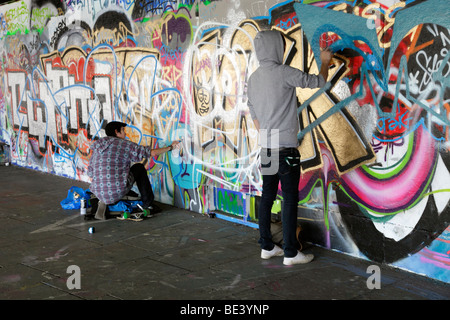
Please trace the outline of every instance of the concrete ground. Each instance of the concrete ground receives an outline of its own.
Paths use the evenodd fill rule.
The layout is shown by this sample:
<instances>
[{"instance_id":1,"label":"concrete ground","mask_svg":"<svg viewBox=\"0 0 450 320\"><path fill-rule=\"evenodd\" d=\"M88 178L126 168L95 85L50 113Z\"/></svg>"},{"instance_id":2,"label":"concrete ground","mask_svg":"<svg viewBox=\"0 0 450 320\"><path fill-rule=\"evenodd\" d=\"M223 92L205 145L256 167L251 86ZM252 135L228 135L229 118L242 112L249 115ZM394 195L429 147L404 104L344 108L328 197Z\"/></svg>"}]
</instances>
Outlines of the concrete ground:
<instances>
[{"instance_id":1,"label":"concrete ground","mask_svg":"<svg viewBox=\"0 0 450 320\"><path fill-rule=\"evenodd\" d=\"M123 221L116 219L85 221L76 210L63 210L60 205L71 186L89 187L84 183L14 166L0 166L0 299L5 300L139 300L150 299L159 300L192 301L191 308L202 301L227 300L271 301L296 300L450 300L450 285L402 270L380 265L381 282L379 289L368 289L368 278L373 275L367 269L374 263L308 244L303 252L315 254L315 260L309 264L287 267L282 264L282 256L265 261L259 258L258 230L216 218L162 204L163 211L154 217L141 222ZM177 306L175 312L190 311ZM89 227L95 227L95 233L88 233ZM198 312L202 309L191 309Z\"/></svg>"}]
</instances>

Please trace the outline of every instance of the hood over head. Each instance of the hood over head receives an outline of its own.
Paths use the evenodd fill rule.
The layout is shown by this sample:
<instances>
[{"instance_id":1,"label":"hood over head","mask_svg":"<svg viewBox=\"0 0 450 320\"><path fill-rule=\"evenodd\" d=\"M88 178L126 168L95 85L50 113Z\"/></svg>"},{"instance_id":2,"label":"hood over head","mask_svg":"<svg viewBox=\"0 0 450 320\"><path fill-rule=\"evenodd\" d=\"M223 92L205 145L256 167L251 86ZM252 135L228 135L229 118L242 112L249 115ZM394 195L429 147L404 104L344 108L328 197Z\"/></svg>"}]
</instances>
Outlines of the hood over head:
<instances>
[{"instance_id":1,"label":"hood over head","mask_svg":"<svg viewBox=\"0 0 450 320\"><path fill-rule=\"evenodd\" d=\"M254 40L255 50L260 65L275 64L283 64L284 48L284 41L282 35L279 31L273 30L267 30L258 32Z\"/></svg>"}]
</instances>

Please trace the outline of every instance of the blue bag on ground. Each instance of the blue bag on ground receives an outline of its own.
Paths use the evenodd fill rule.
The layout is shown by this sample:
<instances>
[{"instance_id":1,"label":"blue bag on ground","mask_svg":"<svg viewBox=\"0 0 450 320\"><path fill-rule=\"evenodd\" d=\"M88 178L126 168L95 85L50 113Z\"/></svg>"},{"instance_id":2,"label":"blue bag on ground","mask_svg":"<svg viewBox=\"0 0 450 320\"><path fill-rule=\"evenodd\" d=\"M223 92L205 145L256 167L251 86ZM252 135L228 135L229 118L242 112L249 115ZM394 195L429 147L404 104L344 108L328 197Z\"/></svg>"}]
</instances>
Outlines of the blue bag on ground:
<instances>
[{"instance_id":1,"label":"blue bag on ground","mask_svg":"<svg viewBox=\"0 0 450 320\"><path fill-rule=\"evenodd\" d=\"M81 208L80 200L84 198L85 200L89 200L90 199L90 195L88 193L86 189L86 191L79 187L74 186L69 189L68 194L66 199L62 200L60 204L61 204L62 208L66 210L79 209Z\"/></svg>"},{"instance_id":2,"label":"blue bag on ground","mask_svg":"<svg viewBox=\"0 0 450 320\"><path fill-rule=\"evenodd\" d=\"M129 201L131 200L124 201L122 200L117 203L112 205L108 205L108 207L109 211L116 212L132 212L136 209L138 208L138 204L142 206L142 201Z\"/></svg>"}]
</instances>

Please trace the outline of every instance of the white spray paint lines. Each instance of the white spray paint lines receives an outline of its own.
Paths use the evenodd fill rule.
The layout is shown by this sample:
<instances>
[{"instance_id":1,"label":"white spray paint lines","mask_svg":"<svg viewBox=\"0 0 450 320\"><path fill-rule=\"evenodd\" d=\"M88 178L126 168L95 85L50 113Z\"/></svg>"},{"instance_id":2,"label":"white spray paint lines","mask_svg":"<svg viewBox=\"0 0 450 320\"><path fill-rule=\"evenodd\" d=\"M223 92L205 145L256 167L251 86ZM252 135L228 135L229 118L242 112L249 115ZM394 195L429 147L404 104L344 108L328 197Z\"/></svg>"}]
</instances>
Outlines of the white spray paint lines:
<instances>
[{"instance_id":1,"label":"white spray paint lines","mask_svg":"<svg viewBox=\"0 0 450 320\"><path fill-rule=\"evenodd\" d=\"M113 220L112 219L108 220L99 220L89 221L89 223L85 222L78 223L72 224L65 224L71 221L76 219L80 219L80 215L75 215L63 219L31 232L29 233L32 234L39 233L43 232L54 231L66 228L71 228L83 226L87 226L87 224L91 225L94 224L103 223L109 221Z\"/></svg>"}]
</instances>

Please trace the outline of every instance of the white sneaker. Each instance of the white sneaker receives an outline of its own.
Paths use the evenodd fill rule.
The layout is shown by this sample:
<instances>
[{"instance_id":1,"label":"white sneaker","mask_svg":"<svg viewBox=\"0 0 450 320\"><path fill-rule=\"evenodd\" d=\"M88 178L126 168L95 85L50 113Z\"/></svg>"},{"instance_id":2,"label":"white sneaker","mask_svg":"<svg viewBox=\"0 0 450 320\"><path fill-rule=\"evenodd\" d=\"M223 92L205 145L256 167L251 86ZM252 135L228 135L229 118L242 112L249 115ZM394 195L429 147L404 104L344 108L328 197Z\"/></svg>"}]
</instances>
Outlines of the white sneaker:
<instances>
[{"instance_id":1,"label":"white sneaker","mask_svg":"<svg viewBox=\"0 0 450 320\"><path fill-rule=\"evenodd\" d=\"M296 256L291 258L285 257L283 263L285 265L304 264L311 262L313 260L314 256L313 254L306 254L306 255L298 251Z\"/></svg>"},{"instance_id":2,"label":"white sneaker","mask_svg":"<svg viewBox=\"0 0 450 320\"><path fill-rule=\"evenodd\" d=\"M269 251L270 250L266 250L262 249L261 252L261 258L264 259L269 259L275 256L282 256L284 255L284 251L279 246L275 245L273 249Z\"/></svg>"}]
</instances>

